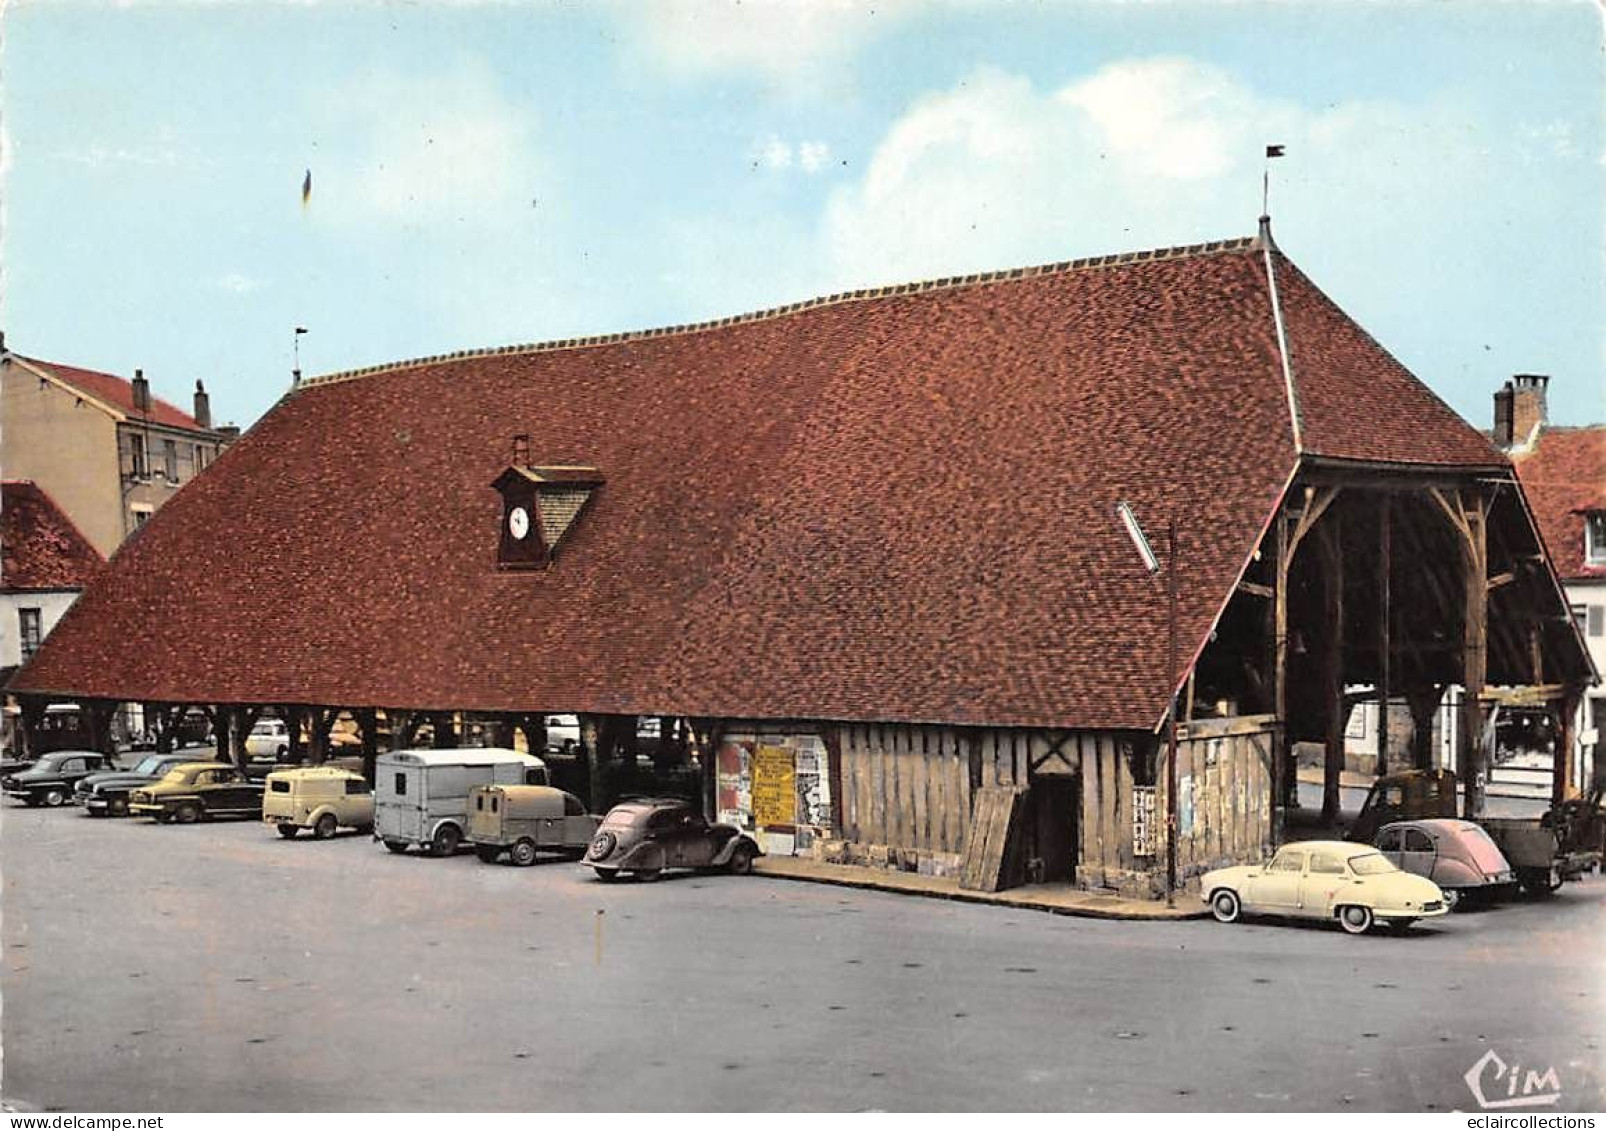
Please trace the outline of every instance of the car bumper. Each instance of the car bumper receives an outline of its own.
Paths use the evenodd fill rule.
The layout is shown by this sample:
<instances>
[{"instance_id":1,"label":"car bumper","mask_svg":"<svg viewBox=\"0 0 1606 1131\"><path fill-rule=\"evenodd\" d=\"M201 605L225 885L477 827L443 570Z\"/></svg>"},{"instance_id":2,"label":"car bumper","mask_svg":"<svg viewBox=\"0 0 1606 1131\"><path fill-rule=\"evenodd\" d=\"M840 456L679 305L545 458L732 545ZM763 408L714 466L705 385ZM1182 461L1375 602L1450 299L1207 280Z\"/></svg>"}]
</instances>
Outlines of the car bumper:
<instances>
[{"instance_id":1,"label":"car bumper","mask_svg":"<svg viewBox=\"0 0 1606 1131\"><path fill-rule=\"evenodd\" d=\"M138 816L153 816L165 812L167 807L159 803L147 803L133 802L128 806L130 814Z\"/></svg>"},{"instance_id":2,"label":"car bumper","mask_svg":"<svg viewBox=\"0 0 1606 1131\"><path fill-rule=\"evenodd\" d=\"M1418 920L1443 916L1450 912L1445 900L1430 901L1417 908L1390 907L1373 909L1373 914L1376 919L1385 922L1395 920Z\"/></svg>"}]
</instances>

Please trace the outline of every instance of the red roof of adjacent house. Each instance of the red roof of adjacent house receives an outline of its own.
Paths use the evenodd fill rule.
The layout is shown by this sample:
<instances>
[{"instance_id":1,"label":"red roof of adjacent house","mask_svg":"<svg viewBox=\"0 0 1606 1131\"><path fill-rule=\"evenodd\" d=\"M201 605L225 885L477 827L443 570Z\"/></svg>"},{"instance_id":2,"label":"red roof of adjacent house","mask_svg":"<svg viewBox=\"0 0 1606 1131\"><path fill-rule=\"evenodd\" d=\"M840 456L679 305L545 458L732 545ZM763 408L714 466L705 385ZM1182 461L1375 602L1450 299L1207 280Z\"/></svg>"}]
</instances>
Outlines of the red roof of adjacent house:
<instances>
[{"instance_id":1,"label":"red roof of adjacent house","mask_svg":"<svg viewBox=\"0 0 1606 1131\"><path fill-rule=\"evenodd\" d=\"M1115 514L1126 500L1158 544L1172 515L1180 522L1180 620L1185 643L1206 637L1298 464L1262 253L1246 239L833 297L713 324L426 359L312 381L287 397L123 547L107 579L83 597L21 676L23 690L165 700L872 720L1145 729L1156 724L1168 695L1164 582L1147 574ZM1487 467L1506 462L1277 255L1277 271L1310 451L1338 458ZM498 571L499 497L489 485L508 464L517 433L528 433L532 464L595 466L604 480L546 572Z\"/></svg>"},{"instance_id":2,"label":"red roof of adjacent house","mask_svg":"<svg viewBox=\"0 0 1606 1131\"><path fill-rule=\"evenodd\" d=\"M7 480L0 484L0 592L83 589L105 564L105 560L54 501L31 480Z\"/></svg>"},{"instance_id":3,"label":"red roof of adjacent house","mask_svg":"<svg viewBox=\"0 0 1606 1131\"><path fill-rule=\"evenodd\" d=\"M15 360L41 370L130 417L140 418L141 414L135 405L131 380L107 373L11 354ZM151 398L150 421L156 424L191 430L203 430L194 417L153 394Z\"/></svg>"},{"instance_id":4,"label":"red roof of adjacent house","mask_svg":"<svg viewBox=\"0 0 1606 1131\"><path fill-rule=\"evenodd\" d=\"M1606 565L1591 565L1586 562L1584 528L1586 511L1606 511L1606 424L1579 428L1545 426L1531 451L1514 453L1513 461L1556 569L1562 579L1606 578Z\"/></svg>"}]
</instances>

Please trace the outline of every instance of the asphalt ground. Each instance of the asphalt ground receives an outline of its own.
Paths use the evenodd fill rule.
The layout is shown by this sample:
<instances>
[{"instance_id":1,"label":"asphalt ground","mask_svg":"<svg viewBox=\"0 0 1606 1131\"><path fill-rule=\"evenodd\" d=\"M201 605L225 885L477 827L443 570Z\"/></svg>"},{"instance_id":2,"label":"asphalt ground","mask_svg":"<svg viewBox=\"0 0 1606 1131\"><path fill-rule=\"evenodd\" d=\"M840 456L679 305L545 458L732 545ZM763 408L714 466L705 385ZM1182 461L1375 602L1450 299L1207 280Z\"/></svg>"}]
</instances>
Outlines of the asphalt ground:
<instances>
[{"instance_id":1,"label":"asphalt ground","mask_svg":"<svg viewBox=\"0 0 1606 1131\"><path fill-rule=\"evenodd\" d=\"M1601 1110L1606 1069L1606 880L1588 879L1547 900L1448 916L1401 936L1351 937L1327 925L1106 922L755 877L692 876L604 886L567 861L524 868L389 854L364 836L284 841L256 822L168 826L6 806L0 812L2 1097L15 1108L120 1111L697 1109L701 1110L1016 1109L1448 1110L1475 1106L1463 1074L1492 1050L1508 1065L1555 1070L1562 1098L1539 1111Z\"/></svg>"}]
</instances>

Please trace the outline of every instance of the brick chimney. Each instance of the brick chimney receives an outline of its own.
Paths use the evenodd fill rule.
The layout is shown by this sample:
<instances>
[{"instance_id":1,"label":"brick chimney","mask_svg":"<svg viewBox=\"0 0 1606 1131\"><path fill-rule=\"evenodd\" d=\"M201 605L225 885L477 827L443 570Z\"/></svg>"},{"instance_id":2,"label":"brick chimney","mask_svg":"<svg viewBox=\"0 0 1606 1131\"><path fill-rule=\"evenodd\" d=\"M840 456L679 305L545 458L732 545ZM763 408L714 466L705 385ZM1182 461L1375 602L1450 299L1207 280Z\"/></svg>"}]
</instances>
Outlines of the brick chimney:
<instances>
[{"instance_id":1,"label":"brick chimney","mask_svg":"<svg viewBox=\"0 0 1606 1131\"><path fill-rule=\"evenodd\" d=\"M135 410L143 414L149 414L151 407L151 400L149 383L144 376L142 369L136 369L132 383L132 397Z\"/></svg>"},{"instance_id":2,"label":"brick chimney","mask_svg":"<svg viewBox=\"0 0 1606 1131\"><path fill-rule=\"evenodd\" d=\"M1547 397L1549 375L1517 374L1494 394L1494 440L1497 445L1507 448L1528 443L1533 437L1536 429L1548 424Z\"/></svg>"},{"instance_id":3,"label":"brick chimney","mask_svg":"<svg viewBox=\"0 0 1606 1131\"><path fill-rule=\"evenodd\" d=\"M192 415L201 429L211 429L211 421L209 397L201 380L197 380L193 400L194 407Z\"/></svg>"}]
</instances>

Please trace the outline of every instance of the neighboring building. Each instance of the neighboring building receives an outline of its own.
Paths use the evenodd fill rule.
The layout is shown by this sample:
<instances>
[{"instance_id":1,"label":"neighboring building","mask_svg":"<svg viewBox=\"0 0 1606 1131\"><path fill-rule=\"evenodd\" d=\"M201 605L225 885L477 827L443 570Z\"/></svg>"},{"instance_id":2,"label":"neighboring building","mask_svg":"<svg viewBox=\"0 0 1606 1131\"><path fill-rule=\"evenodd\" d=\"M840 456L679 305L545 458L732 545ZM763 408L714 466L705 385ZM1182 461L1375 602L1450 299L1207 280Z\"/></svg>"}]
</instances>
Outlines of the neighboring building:
<instances>
[{"instance_id":1,"label":"neighboring building","mask_svg":"<svg viewBox=\"0 0 1606 1131\"><path fill-rule=\"evenodd\" d=\"M1549 377L1539 375L1518 375L1495 394L1495 441L1510 454L1552 560L1563 583L1572 614L1598 671L1606 671L1606 425L1561 428L1548 423L1547 396ZM1606 694L1597 686L1581 704L1575 726L1575 781L1588 782L1606 771L1597 756L1602 729L1606 727Z\"/></svg>"},{"instance_id":2,"label":"neighboring building","mask_svg":"<svg viewBox=\"0 0 1606 1131\"><path fill-rule=\"evenodd\" d=\"M148 382L138 369L133 379L30 358L6 351L0 338L0 466L8 477L29 479L50 495L102 555L109 555L185 484L213 461L238 429L212 427L208 394L197 380L192 415L153 395Z\"/></svg>"},{"instance_id":3,"label":"neighboring building","mask_svg":"<svg viewBox=\"0 0 1606 1131\"><path fill-rule=\"evenodd\" d=\"M1566 702L1594 678L1506 458L1413 377L1279 252L1264 220L1258 237L857 292L704 324L414 360L302 382L120 554L17 680L34 701L68 696L103 711L124 700L208 706L237 757L243 721L259 710L354 713L371 756L381 725L401 743L421 715L447 744L455 710L511 726L560 712L581 714L594 807L625 789L640 715L687 721L708 809L753 828L768 848L959 875L971 887L1040 879L1150 894L1167 885L1168 812L1174 815L1177 882L1227 861L1258 860L1280 836L1293 784L1292 743L1324 743L1324 802L1337 806L1349 686L1376 686L1430 717L1448 684L1468 687L1460 729L1478 734L1484 688L1547 681ZM1481 812L1484 774L1472 742L1465 807ZM1164 739L1173 694L1182 726L1174 764Z\"/></svg>"},{"instance_id":4,"label":"neighboring building","mask_svg":"<svg viewBox=\"0 0 1606 1131\"><path fill-rule=\"evenodd\" d=\"M0 687L4 686L16 669L31 658L79 594L106 562L74 524L35 483L24 480L7 480L0 484ZM9 726L16 712L7 710L5 745L10 746Z\"/></svg>"}]
</instances>

